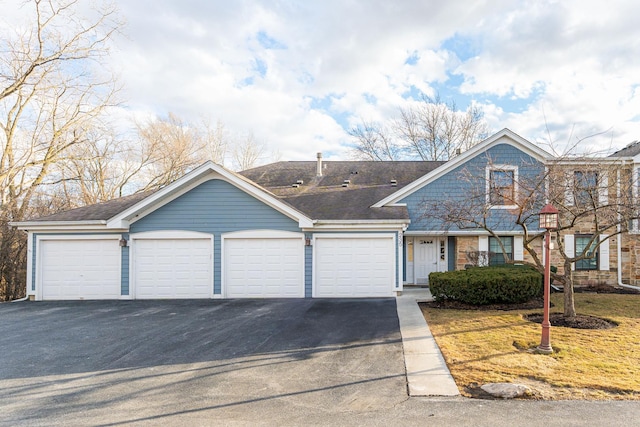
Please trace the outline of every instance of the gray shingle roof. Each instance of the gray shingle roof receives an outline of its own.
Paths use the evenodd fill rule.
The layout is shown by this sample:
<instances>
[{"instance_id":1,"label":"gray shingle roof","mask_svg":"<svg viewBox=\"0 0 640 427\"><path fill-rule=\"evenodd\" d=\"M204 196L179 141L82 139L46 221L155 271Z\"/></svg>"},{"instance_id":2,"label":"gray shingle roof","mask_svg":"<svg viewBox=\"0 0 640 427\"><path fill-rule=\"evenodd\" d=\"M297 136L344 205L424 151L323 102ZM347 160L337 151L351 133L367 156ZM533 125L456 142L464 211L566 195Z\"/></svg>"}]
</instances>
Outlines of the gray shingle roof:
<instances>
[{"instance_id":1,"label":"gray shingle roof","mask_svg":"<svg viewBox=\"0 0 640 427\"><path fill-rule=\"evenodd\" d=\"M615 152L608 157L632 157L637 155L640 154L640 141L635 141L633 142L622 149Z\"/></svg>"},{"instance_id":2,"label":"gray shingle roof","mask_svg":"<svg viewBox=\"0 0 640 427\"><path fill-rule=\"evenodd\" d=\"M445 162L403 161L323 161L322 177L316 177L316 161L295 161L293 162L279 162L247 170L239 173L278 196L283 200L313 219L337 220L378 219L409 219L406 207L369 208L374 204L443 164ZM297 188L291 186L299 180L304 182ZM342 187L344 180L350 181L347 187ZM396 180L396 186L392 186L391 180Z\"/></svg>"},{"instance_id":3,"label":"gray shingle roof","mask_svg":"<svg viewBox=\"0 0 640 427\"><path fill-rule=\"evenodd\" d=\"M118 198L105 202L86 206L65 211L35 219L32 221L49 221L53 222L62 221L84 221L101 220L105 221L122 212L134 205L148 196L154 193L154 191L148 191Z\"/></svg>"},{"instance_id":4,"label":"gray shingle roof","mask_svg":"<svg viewBox=\"0 0 640 427\"><path fill-rule=\"evenodd\" d=\"M253 182L311 218L322 220L360 220L409 219L406 207L371 208L370 206L438 167L445 162L401 161L376 162L372 161L323 161L323 177L316 177L316 161L295 161L291 162L280 162L258 167L241 172L237 175ZM145 192L123 197L106 202L78 208L31 220L33 221L59 222L70 221L106 221L136 204L154 192ZM291 186L299 180L304 181L297 189ZM346 188L342 186L345 179L351 181ZM391 180L396 180L396 185L392 187Z\"/></svg>"}]
</instances>

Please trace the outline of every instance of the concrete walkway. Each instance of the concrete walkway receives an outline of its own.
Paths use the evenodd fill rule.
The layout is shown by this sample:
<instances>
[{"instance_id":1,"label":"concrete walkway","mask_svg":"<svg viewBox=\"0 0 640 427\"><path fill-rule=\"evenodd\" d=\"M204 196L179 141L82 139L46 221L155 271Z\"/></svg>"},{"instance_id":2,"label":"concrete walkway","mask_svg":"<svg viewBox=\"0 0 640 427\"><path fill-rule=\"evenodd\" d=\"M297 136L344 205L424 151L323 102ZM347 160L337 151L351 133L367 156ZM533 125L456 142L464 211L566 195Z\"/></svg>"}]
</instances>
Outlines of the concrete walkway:
<instances>
[{"instance_id":1,"label":"concrete walkway","mask_svg":"<svg viewBox=\"0 0 640 427\"><path fill-rule=\"evenodd\" d=\"M459 391L450 373L439 348L435 341L416 301L426 301L432 298L428 288L405 288L401 296L397 297L397 308L403 344L409 396L459 396Z\"/></svg>"}]
</instances>

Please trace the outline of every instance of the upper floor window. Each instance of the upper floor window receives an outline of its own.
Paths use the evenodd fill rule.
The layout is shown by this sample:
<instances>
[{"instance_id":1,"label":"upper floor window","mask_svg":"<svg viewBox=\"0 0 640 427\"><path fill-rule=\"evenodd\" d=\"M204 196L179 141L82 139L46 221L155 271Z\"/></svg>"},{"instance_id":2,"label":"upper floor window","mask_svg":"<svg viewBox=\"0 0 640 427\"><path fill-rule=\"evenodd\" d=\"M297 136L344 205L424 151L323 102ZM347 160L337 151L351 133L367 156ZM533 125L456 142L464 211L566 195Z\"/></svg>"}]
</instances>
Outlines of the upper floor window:
<instances>
[{"instance_id":1,"label":"upper floor window","mask_svg":"<svg viewBox=\"0 0 640 427\"><path fill-rule=\"evenodd\" d=\"M508 260L513 260L513 237L507 236L502 236L499 240L491 235L489 238L489 265L502 265L506 263L505 256L506 255ZM501 247L500 242L503 242ZM504 246L504 252L502 251Z\"/></svg>"},{"instance_id":2,"label":"upper floor window","mask_svg":"<svg viewBox=\"0 0 640 427\"><path fill-rule=\"evenodd\" d=\"M575 262L575 270L598 270L599 260L599 251L595 248L598 242L596 238L590 243L593 237L592 235L576 235L574 240L575 244L575 255L578 256L582 254L586 249L585 256L590 257Z\"/></svg>"},{"instance_id":3,"label":"upper floor window","mask_svg":"<svg viewBox=\"0 0 640 427\"><path fill-rule=\"evenodd\" d=\"M599 196L599 185L598 172L594 171L574 171L574 199L576 204L580 205L597 203Z\"/></svg>"},{"instance_id":4,"label":"upper floor window","mask_svg":"<svg viewBox=\"0 0 640 427\"><path fill-rule=\"evenodd\" d=\"M488 170L488 202L493 206L510 206L515 205L516 195L517 169L516 167L506 166L498 166Z\"/></svg>"}]
</instances>

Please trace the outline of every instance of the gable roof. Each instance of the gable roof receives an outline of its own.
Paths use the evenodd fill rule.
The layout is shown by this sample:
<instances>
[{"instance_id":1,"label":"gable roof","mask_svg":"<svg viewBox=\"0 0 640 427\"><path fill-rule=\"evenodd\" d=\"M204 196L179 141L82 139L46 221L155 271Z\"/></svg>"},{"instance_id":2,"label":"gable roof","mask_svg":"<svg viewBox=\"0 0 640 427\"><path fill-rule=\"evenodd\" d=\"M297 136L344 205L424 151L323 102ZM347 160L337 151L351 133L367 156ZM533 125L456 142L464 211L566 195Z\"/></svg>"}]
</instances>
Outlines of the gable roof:
<instances>
[{"instance_id":1,"label":"gable roof","mask_svg":"<svg viewBox=\"0 0 640 427\"><path fill-rule=\"evenodd\" d=\"M640 154L640 141L634 141L622 149L615 152L608 157L633 157Z\"/></svg>"},{"instance_id":2,"label":"gable roof","mask_svg":"<svg viewBox=\"0 0 640 427\"><path fill-rule=\"evenodd\" d=\"M467 151L453 158L438 168L434 170L401 189L380 200L373 205L373 207L393 206L400 200L420 189L431 182L451 171L468 160L486 151L496 145L505 143L513 146L524 152L534 158L543 161L551 158L551 155L537 146L508 129L505 128L479 143Z\"/></svg>"},{"instance_id":3,"label":"gable roof","mask_svg":"<svg viewBox=\"0 0 640 427\"><path fill-rule=\"evenodd\" d=\"M154 193L154 191L147 191L126 196L104 202L72 209L45 216L27 221L28 222L42 221L57 222L80 221L106 221L117 214L134 205L145 198Z\"/></svg>"},{"instance_id":4,"label":"gable roof","mask_svg":"<svg viewBox=\"0 0 640 427\"><path fill-rule=\"evenodd\" d=\"M399 206L371 208L373 204L441 166L444 162L412 161L323 161L322 176L316 176L317 161L285 161L258 167L240 172L245 177L265 188L286 202L314 219L323 220L409 220L407 208ZM293 186L299 181L303 181L297 188ZM346 187L342 187L345 180L349 181ZM395 187L391 184L395 179Z\"/></svg>"}]
</instances>

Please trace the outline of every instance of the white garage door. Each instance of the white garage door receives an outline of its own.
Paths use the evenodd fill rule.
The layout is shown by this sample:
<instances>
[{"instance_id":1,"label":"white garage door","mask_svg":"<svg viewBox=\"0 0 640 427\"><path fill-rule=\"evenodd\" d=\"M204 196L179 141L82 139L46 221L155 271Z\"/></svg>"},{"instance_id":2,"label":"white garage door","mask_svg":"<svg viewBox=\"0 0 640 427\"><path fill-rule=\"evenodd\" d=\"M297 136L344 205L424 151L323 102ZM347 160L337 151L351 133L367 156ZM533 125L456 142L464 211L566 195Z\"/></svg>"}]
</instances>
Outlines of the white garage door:
<instances>
[{"instance_id":1,"label":"white garage door","mask_svg":"<svg viewBox=\"0 0 640 427\"><path fill-rule=\"evenodd\" d=\"M302 236L293 238L224 238L224 274L225 296L231 298L292 297L297 298L304 297L304 248Z\"/></svg>"},{"instance_id":2,"label":"white garage door","mask_svg":"<svg viewBox=\"0 0 640 427\"><path fill-rule=\"evenodd\" d=\"M135 299L170 299L211 298L213 293L213 271L212 242L211 238L134 238L134 263Z\"/></svg>"},{"instance_id":3,"label":"white garage door","mask_svg":"<svg viewBox=\"0 0 640 427\"><path fill-rule=\"evenodd\" d=\"M121 254L118 239L93 239L87 238L75 240L40 240L38 250L40 283L42 299L47 300L113 299L120 298L121 282L120 274Z\"/></svg>"},{"instance_id":4,"label":"white garage door","mask_svg":"<svg viewBox=\"0 0 640 427\"><path fill-rule=\"evenodd\" d=\"M334 237L316 236L314 247L314 297L384 297L393 296L393 291L395 275L395 246L393 237L372 236L366 237Z\"/></svg>"}]
</instances>

